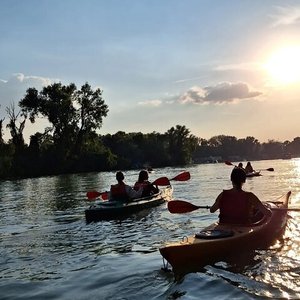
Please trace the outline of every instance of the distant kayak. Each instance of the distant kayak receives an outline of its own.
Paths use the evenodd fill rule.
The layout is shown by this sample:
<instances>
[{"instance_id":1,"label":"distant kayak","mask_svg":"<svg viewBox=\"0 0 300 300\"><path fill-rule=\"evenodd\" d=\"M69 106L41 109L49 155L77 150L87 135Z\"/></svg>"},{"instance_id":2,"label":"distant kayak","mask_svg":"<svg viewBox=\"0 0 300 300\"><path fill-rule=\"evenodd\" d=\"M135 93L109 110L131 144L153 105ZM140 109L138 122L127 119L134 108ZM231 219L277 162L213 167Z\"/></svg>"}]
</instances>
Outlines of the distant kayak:
<instances>
[{"instance_id":1,"label":"distant kayak","mask_svg":"<svg viewBox=\"0 0 300 300\"><path fill-rule=\"evenodd\" d=\"M167 187L159 191L159 193L146 197L135 199L129 202L111 201L99 202L90 206L85 212L86 221L89 222L105 220L119 219L123 219L133 214L142 210L157 206L167 201L171 200L173 190L171 186L167 186Z\"/></svg>"},{"instance_id":2,"label":"distant kayak","mask_svg":"<svg viewBox=\"0 0 300 300\"><path fill-rule=\"evenodd\" d=\"M246 177L250 177L261 176L263 175L259 173L262 171L252 171L254 172L246 173Z\"/></svg>"},{"instance_id":3,"label":"distant kayak","mask_svg":"<svg viewBox=\"0 0 300 300\"><path fill-rule=\"evenodd\" d=\"M264 202L264 205L270 209L272 213L270 216L266 215L261 215L254 223L241 225L237 224L221 224L217 222L210 225L199 232L189 237L185 236L181 241L168 243L162 246L159 250L167 264L163 263L166 269L170 263L176 279L187 273L198 271L206 265L215 263L219 261L227 261L238 256L240 251L249 251L255 249L266 249L277 238L282 234L286 224L287 218L288 202L291 192L289 192L277 201Z\"/></svg>"}]
</instances>

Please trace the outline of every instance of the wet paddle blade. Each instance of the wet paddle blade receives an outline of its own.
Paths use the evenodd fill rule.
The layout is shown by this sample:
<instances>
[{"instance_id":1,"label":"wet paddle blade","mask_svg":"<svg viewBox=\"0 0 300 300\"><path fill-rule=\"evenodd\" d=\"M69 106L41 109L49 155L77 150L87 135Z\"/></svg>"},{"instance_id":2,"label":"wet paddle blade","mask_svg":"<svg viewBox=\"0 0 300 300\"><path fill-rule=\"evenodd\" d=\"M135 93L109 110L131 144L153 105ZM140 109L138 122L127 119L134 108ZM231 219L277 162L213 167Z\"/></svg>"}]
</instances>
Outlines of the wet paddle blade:
<instances>
[{"instance_id":1,"label":"wet paddle blade","mask_svg":"<svg viewBox=\"0 0 300 300\"><path fill-rule=\"evenodd\" d=\"M197 206L191 203L181 200L172 200L168 202L168 209L170 213L186 213L191 212L197 209L202 208L209 208L207 207L203 207Z\"/></svg>"},{"instance_id":2,"label":"wet paddle blade","mask_svg":"<svg viewBox=\"0 0 300 300\"><path fill-rule=\"evenodd\" d=\"M169 180L180 181L186 181L190 179L191 177L189 172L188 171L184 171L173 178Z\"/></svg>"},{"instance_id":3,"label":"wet paddle blade","mask_svg":"<svg viewBox=\"0 0 300 300\"><path fill-rule=\"evenodd\" d=\"M109 196L109 193L107 192L90 191L89 191L86 195L89 200L94 200L99 197L101 197L102 200L108 200Z\"/></svg>"},{"instance_id":4,"label":"wet paddle blade","mask_svg":"<svg viewBox=\"0 0 300 300\"><path fill-rule=\"evenodd\" d=\"M108 200L109 196L109 193L108 192L105 192L101 193L101 199L104 200Z\"/></svg>"},{"instance_id":5,"label":"wet paddle blade","mask_svg":"<svg viewBox=\"0 0 300 300\"><path fill-rule=\"evenodd\" d=\"M94 199L100 196L102 194L100 192L94 191L88 191L86 195L88 199Z\"/></svg>"},{"instance_id":6,"label":"wet paddle blade","mask_svg":"<svg viewBox=\"0 0 300 300\"><path fill-rule=\"evenodd\" d=\"M166 177L162 177L157 179L151 184L153 185L162 186L166 186L170 185L170 182L168 178Z\"/></svg>"}]
</instances>

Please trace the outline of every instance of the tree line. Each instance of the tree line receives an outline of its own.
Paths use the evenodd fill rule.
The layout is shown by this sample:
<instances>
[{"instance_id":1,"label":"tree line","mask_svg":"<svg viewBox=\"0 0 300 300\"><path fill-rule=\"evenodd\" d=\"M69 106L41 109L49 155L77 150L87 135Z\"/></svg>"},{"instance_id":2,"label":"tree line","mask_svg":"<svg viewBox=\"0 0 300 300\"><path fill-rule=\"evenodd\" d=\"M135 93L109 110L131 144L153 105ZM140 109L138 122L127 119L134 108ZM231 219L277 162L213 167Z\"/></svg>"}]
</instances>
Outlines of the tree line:
<instances>
[{"instance_id":1,"label":"tree line","mask_svg":"<svg viewBox=\"0 0 300 300\"><path fill-rule=\"evenodd\" d=\"M293 141L282 142L270 140L266 143L261 143L253 137L238 139L233 136L219 135L208 139L204 139L191 134L190 130L183 125L172 127L164 133L155 132L144 134L140 132L127 133L120 131L114 134L102 135L96 132L102 127L103 121L109 111L108 107L103 98L101 89L93 90L87 82L78 89L74 83L67 85L60 83L55 83L45 87L40 91L34 88L29 88L23 98L18 102L18 111L13 103L5 109L8 119L7 127L11 137L7 142L3 140L3 126L5 118L0 119L0 179L21 178L69 173L133 169L137 168L174 166L228 160L252 160L296 157L300 156L300 137L296 137ZM50 125L42 131L31 135L29 145L25 143L23 134L25 127L35 122L37 118L45 118Z\"/></svg>"}]
</instances>

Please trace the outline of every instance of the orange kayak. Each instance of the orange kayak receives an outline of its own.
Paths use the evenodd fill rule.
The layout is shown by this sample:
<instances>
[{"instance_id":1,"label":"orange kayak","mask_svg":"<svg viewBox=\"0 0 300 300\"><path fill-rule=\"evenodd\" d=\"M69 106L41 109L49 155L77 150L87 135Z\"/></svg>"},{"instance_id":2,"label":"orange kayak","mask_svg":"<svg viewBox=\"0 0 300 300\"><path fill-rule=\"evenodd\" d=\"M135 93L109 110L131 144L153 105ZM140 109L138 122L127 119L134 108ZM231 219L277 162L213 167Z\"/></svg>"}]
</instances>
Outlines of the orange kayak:
<instances>
[{"instance_id":1,"label":"orange kayak","mask_svg":"<svg viewBox=\"0 0 300 300\"><path fill-rule=\"evenodd\" d=\"M268 216L263 216L256 223L248 225L224 224L214 223L192 236L183 238L182 241L169 243L162 246L159 250L164 259L164 264L166 268L170 264L174 274L177 278L187 273L199 271L206 265L215 263L219 261L225 261L237 255L237 252L258 249L265 249L272 244L273 241L283 233L287 219L288 203L291 192L289 192L277 201L263 202L271 210L272 214Z\"/></svg>"}]
</instances>

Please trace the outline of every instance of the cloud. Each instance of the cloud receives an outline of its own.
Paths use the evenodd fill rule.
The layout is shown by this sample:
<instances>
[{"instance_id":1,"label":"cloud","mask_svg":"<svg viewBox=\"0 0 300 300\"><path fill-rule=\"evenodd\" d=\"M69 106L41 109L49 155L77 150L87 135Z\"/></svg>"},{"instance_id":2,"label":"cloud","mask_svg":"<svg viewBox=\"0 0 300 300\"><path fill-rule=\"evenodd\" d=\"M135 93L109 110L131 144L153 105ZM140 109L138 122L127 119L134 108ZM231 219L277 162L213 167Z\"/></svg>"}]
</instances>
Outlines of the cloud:
<instances>
[{"instance_id":1,"label":"cloud","mask_svg":"<svg viewBox=\"0 0 300 300\"><path fill-rule=\"evenodd\" d=\"M153 100L149 100L138 102L138 105L143 106L157 107L161 105L162 105L162 101L157 99Z\"/></svg>"},{"instance_id":2,"label":"cloud","mask_svg":"<svg viewBox=\"0 0 300 300\"><path fill-rule=\"evenodd\" d=\"M300 7L295 7L288 6L284 7L276 7L277 13L276 15L271 15L271 18L275 19L272 25L273 27L282 26L286 26L300 23Z\"/></svg>"},{"instance_id":3,"label":"cloud","mask_svg":"<svg viewBox=\"0 0 300 300\"><path fill-rule=\"evenodd\" d=\"M251 71L255 71L260 69L262 67L257 63L242 63L238 64L233 64L221 65L214 68L214 70L219 71L238 70Z\"/></svg>"},{"instance_id":4,"label":"cloud","mask_svg":"<svg viewBox=\"0 0 300 300\"><path fill-rule=\"evenodd\" d=\"M216 85L217 86L203 88L199 87L193 87L190 89L179 98L179 102L182 103L207 104L211 103L216 104L223 104L233 102L237 100L245 99L254 98L262 94L261 92L255 91L251 91L249 87L246 83L239 82L237 83L224 82Z\"/></svg>"},{"instance_id":5,"label":"cloud","mask_svg":"<svg viewBox=\"0 0 300 300\"><path fill-rule=\"evenodd\" d=\"M41 90L43 87L58 81L58 80L51 79L43 77L35 76L26 76L21 73L14 74L7 80L0 79L0 119L5 119L3 128L4 138L6 139L10 138L9 132L5 124L9 123L8 120L6 109L8 107L13 103L15 105L16 113L21 109L18 106L18 102L23 98L26 93L26 90L31 87L35 87L37 90ZM29 123L25 126L24 135L26 142L30 141L28 137L36 132L35 128L32 124L28 125ZM38 126L39 122L38 120L35 126Z\"/></svg>"},{"instance_id":6,"label":"cloud","mask_svg":"<svg viewBox=\"0 0 300 300\"><path fill-rule=\"evenodd\" d=\"M21 98L25 95L27 88L34 87L39 90L43 87L48 85L58 80L35 76L26 76L21 73L15 73L7 80L0 79L0 106L1 104L0 115L3 115L3 110L7 107L12 103L18 103Z\"/></svg>"},{"instance_id":7,"label":"cloud","mask_svg":"<svg viewBox=\"0 0 300 300\"><path fill-rule=\"evenodd\" d=\"M197 77L182 79L177 80L173 83L182 83L186 82L191 81L202 79L208 76L199 76L201 77Z\"/></svg>"}]
</instances>

